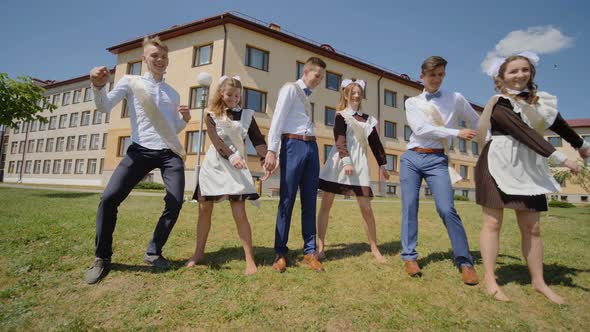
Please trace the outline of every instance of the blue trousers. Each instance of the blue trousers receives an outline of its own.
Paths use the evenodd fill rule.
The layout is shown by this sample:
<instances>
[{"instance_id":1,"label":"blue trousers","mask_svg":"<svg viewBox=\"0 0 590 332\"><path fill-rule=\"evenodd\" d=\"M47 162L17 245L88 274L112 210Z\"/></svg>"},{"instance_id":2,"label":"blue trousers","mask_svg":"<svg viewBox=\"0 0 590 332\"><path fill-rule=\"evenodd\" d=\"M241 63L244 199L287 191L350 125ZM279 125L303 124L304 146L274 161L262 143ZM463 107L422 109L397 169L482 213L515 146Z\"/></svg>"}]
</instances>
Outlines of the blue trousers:
<instances>
[{"instance_id":1,"label":"blue trousers","mask_svg":"<svg viewBox=\"0 0 590 332\"><path fill-rule=\"evenodd\" d=\"M300 189L302 237L304 242L304 254L316 252L316 207L320 165L317 145L315 142L292 139L283 139L280 152L280 199L276 221L274 249L277 254L282 255L288 252L287 242L288 242L293 207L298 189Z\"/></svg>"},{"instance_id":2,"label":"blue trousers","mask_svg":"<svg viewBox=\"0 0 590 332\"><path fill-rule=\"evenodd\" d=\"M400 176L402 199L402 217L401 234L402 252L401 256L403 260L416 260L418 256L416 249L418 234L419 189L424 178L433 195L437 211L448 232L457 266L466 265L473 266L473 261L470 255L467 237L461 220L454 206L453 190L448 171L448 157L443 154L431 154L419 153L409 149L402 156L400 160Z\"/></svg>"}]
</instances>

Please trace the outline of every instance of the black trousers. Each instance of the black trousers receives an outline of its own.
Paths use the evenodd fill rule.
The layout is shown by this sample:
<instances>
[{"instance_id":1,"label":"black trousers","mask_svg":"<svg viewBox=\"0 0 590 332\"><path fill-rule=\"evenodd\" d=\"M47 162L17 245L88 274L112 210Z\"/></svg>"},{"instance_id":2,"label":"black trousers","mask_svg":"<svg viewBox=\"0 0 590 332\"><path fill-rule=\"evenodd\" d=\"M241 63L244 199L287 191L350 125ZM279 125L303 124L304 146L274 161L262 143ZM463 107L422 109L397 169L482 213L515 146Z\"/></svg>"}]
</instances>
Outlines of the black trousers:
<instances>
[{"instance_id":1,"label":"black trousers","mask_svg":"<svg viewBox=\"0 0 590 332\"><path fill-rule=\"evenodd\" d=\"M116 225L118 208L134 187L153 169L159 168L166 188L165 203L165 208L159 220L147 249L146 253L153 255L160 255L169 235L175 224L182 206L185 183L184 170L184 164L181 158L170 150L152 150L133 143L128 149L125 157L116 168L108 183L99 203L96 220L95 256L101 258L110 258L112 254L113 233Z\"/></svg>"}]
</instances>

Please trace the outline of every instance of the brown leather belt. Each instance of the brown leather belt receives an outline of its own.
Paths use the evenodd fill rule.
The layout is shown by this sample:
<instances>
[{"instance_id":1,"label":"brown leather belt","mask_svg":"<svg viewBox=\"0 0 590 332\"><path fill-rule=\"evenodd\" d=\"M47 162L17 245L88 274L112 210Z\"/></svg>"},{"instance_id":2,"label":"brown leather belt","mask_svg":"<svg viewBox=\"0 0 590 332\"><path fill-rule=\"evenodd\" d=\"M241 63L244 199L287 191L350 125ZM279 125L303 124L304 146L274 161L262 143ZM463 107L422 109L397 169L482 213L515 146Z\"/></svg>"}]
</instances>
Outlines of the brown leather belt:
<instances>
[{"instance_id":1,"label":"brown leather belt","mask_svg":"<svg viewBox=\"0 0 590 332\"><path fill-rule=\"evenodd\" d=\"M419 153L430 154L442 154L444 153L444 149L438 149L424 148L417 147L409 149Z\"/></svg>"},{"instance_id":2,"label":"brown leather belt","mask_svg":"<svg viewBox=\"0 0 590 332\"><path fill-rule=\"evenodd\" d=\"M293 134L282 134L282 139L284 139L288 138L289 139L293 139L305 141L311 141L315 142L316 141L316 137L314 136L301 135Z\"/></svg>"}]
</instances>

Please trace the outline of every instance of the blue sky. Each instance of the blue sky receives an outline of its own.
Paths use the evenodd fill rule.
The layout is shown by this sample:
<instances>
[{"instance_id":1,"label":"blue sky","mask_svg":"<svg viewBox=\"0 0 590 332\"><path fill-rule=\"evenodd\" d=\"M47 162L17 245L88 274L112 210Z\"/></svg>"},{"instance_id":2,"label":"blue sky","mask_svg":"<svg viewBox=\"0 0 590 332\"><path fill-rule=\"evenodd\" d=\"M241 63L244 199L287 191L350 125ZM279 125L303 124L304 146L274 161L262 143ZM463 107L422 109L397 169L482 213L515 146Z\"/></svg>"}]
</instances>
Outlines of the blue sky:
<instances>
[{"instance_id":1,"label":"blue sky","mask_svg":"<svg viewBox=\"0 0 590 332\"><path fill-rule=\"evenodd\" d=\"M337 49L418 79L420 62L429 55L441 55L449 61L445 88L462 92L471 101L483 105L493 93L492 80L481 72L480 64L488 52L511 31L537 26L552 26L573 39L573 45L556 53L542 55L536 80L540 88L558 96L560 112L567 118L590 118L590 98L586 98L589 72L587 65L590 54L590 5L583 1L448 1L443 6L443 1L351 1L347 0L333 1L267 1L175 1L130 0L126 1L22 1L4 0L0 9L0 29L3 33L0 55L0 72L6 72L12 77L28 75L42 79L61 80L83 75L96 65L114 66L116 57L104 49L126 40L162 30L171 26L234 10L267 22L276 22L284 29L321 43L328 43Z\"/></svg>"}]
</instances>

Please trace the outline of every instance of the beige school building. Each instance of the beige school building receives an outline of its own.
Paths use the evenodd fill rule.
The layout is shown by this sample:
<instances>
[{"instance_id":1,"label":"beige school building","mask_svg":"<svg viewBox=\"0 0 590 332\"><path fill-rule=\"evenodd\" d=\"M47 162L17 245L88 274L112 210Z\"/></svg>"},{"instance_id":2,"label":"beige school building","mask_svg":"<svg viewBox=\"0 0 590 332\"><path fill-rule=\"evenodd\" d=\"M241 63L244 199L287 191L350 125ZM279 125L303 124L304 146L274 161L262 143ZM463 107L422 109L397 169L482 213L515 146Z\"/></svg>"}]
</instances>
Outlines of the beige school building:
<instances>
[{"instance_id":1,"label":"beige school building","mask_svg":"<svg viewBox=\"0 0 590 332\"><path fill-rule=\"evenodd\" d=\"M387 181L381 178L375 158L369 158L373 188L376 193L387 196L399 195L399 161L411 133L405 117L404 100L422 92L423 85L407 75L398 73L336 50L328 44L321 44L283 30L278 24L261 22L237 13L226 13L174 27L156 33L168 45L170 62L164 80L180 93L181 103L190 106L192 119L179 137L187 152L186 167L186 191L193 191L195 182L195 170L199 148L203 156L210 143L205 133L203 143L199 143L201 109L198 101L205 88L199 86L197 75L204 71L212 75L214 87L222 75L240 75L244 88L242 100L243 107L256 110L255 118L263 134L267 135L279 91L285 82L294 81L302 75L304 61L311 56L321 57L328 65L325 81L312 93L313 117L321 163L333 144L333 126L341 79L358 78L367 82L363 111L378 118L380 135L387 154L388 167L392 175ZM10 132L4 182L51 183L82 185L105 185L117 164L121 161L130 142L131 128L124 101L114 107L109 116L97 114L91 95L88 75L69 80L47 84L47 98L59 107L48 118L56 123L54 129L39 130L40 124L21 124L21 130ZM475 143L456 138L449 153L451 165L465 178L454 186L457 194L474 197L473 169L481 148ZM116 65L111 78L115 83L126 74L143 74L147 70L141 62L143 36L110 47L106 49L116 56ZM248 163L254 177L262 175L262 169L254 150L248 142L249 150ZM264 193L278 190L279 179L277 174L261 185ZM155 170L147 177L149 181L161 182L159 171ZM56 141L62 137L64 147L57 152ZM424 187L421 195L430 196L428 188ZM456 126L465 125L460 118ZM480 112L482 107L473 105ZM64 105L64 99L72 100ZM54 145L49 151L48 144Z\"/></svg>"}]
</instances>

